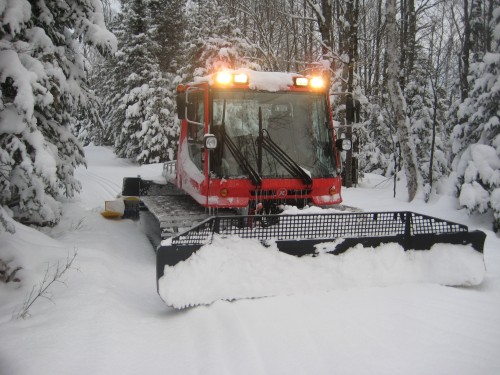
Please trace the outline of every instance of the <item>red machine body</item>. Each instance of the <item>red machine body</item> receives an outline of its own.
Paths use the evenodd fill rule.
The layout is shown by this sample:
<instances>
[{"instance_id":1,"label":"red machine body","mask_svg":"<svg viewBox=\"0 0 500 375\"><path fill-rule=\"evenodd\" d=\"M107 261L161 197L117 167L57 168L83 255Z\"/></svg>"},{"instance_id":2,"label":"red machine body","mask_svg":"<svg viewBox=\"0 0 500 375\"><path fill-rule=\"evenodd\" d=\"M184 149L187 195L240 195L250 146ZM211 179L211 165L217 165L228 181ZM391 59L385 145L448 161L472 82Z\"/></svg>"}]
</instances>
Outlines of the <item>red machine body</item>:
<instances>
[{"instance_id":1,"label":"red machine body","mask_svg":"<svg viewBox=\"0 0 500 375\"><path fill-rule=\"evenodd\" d=\"M213 75L193 83L177 86L178 113L181 123L176 169L175 184L205 208L237 208L252 213L263 209L267 212L274 212L280 204L331 206L342 202L341 194L340 157L335 135L328 92L326 87L314 87L310 78L295 74L260 72L242 70L224 72L224 77Z\"/></svg>"}]
</instances>

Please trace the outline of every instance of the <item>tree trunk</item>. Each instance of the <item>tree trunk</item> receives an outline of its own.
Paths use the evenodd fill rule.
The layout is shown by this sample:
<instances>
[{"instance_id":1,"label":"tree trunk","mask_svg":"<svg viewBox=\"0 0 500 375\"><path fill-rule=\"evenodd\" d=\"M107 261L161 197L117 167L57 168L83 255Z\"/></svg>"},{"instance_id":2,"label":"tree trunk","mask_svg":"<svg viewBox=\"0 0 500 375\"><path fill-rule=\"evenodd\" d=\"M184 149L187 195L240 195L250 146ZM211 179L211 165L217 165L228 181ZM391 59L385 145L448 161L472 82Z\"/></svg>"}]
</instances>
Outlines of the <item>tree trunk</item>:
<instances>
[{"instance_id":1,"label":"tree trunk","mask_svg":"<svg viewBox=\"0 0 500 375\"><path fill-rule=\"evenodd\" d=\"M348 25L344 30L345 34L343 38L346 42L344 46L345 50L341 52L348 55L349 63L344 65L344 76L343 82L347 82L344 90L347 94L345 96L346 118L346 137L352 140L353 136L352 125L355 120L354 111L356 99L353 94L354 90L354 78L358 57L358 26L359 4L359 0L347 0L345 17ZM353 173L353 150L346 151L345 172L345 178L344 185L347 187L352 187L354 178Z\"/></svg>"},{"instance_id":2,"label":"tree trunk","mask_svg":"<svg viewBox=\"0 0 500 375\"><path fill-rule=\"evenodd\" d=\"M407 182L409 200L411 201L415 198L418 187L418 177L415 148L410 144L409 133L409 120L406 115L406 103L399 84L398 79L399 66L398 65L398 46L396 20L396 0L387 0L386 5L387 39L387 57L388 61L387 76L387 87L394 115L394 119L398 132L400 144Z\"/></svg>"},{"instance_id":3,"label":"tree trunk","mask_svg":"<svg viewBox=\"0 0 500 375\"><path fill-rule=\"evenodd\" d=\"M381 72L380 74L381 57L381 53L382 49L381 46L383 37L382 24L382 0L378 0L377 5L377 24L378 26L376 30L375 39L374 70L374 89L372 92L373 95L378 95L380 92L380 84L381 78L380 80Z\"/></svg>"},{"instance_id":4,"label":"tree trunk","mask_svg":"<svg viewBox=\"0 0 500 375\"><path fill-rule=\"evenodd\" d=\"M460 82L461 96L461 100L463 103L468 96L468 84L467 77L469 73L469 57L471 46L470 38L471 36L471 28L470 24L468 0L464 0L464 21L464 37L461 54L461 63Z\"/></svg>"},{"instance_id":5,"label":"tree trunk","mask_svg":"<svg viewBox=\"0 0 500 375\"><path fill-rule=\"evenodd\" d=\"M330 60L331 56L332 44L332 19L333 17L331 0L321 0L321 6L319 9L313 1L307 0L308 3L312 9L316 14L318 22L318 26L321 37L322 44L321 48L322 52L322 58L325 60Z\"/></svg>"}]
</instances>

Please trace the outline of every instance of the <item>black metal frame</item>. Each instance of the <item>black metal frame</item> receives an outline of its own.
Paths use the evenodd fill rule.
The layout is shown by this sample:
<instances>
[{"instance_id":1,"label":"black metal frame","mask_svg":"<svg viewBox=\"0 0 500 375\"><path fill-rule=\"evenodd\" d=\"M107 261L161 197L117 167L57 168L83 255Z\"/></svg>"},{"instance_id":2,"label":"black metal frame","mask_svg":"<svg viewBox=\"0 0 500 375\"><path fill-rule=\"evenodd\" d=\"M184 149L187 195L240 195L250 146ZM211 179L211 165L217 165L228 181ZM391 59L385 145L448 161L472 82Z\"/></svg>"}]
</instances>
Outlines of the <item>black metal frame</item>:
<instances>
[{"instance_id":1,"label":"black metal frame","mask_svg":"<svg viewBox=\"0 0 500 375\"><path fill-rule=\"evenodd\" d=\"M392 235L406 235L467 232L468 228L464 225L412 212L364 212L362 213L333 213L288 215L284 214L278 215L221 216L209 218L198 225L172 239L172 244L204 244L215 233L223 235L237 235L244 238L256 238L261 240L272 239L278 240L317 239L373 237Z\"/></svg>"},{"instance_id":2,"label":"black metal frame","mask_svg":"<svg viewBox=\"0 0 500 375\"><path fill-rule=\"evenodd\" d=\"M398 243L406 250L427 250L437 243L472 245L475 250L482 253L486 234L480 231L469 232L467 226L457 223L408 211L398 212L327 213L322 214L230 216L212 217L187 231L171 239L170 245L159 245L157 252L157 275L158 279L162 276L166 265L172 266L188 258L202 246L211 242L215 234L226 236L234 235L244 238L258 238L264 245L271 240L275 242L280 251L297 256L317 254L316 244L336 241L335 247L327 252L337 255L358 244L368 247L375 247L388 242Z\"/></svg>"}]
</instances>

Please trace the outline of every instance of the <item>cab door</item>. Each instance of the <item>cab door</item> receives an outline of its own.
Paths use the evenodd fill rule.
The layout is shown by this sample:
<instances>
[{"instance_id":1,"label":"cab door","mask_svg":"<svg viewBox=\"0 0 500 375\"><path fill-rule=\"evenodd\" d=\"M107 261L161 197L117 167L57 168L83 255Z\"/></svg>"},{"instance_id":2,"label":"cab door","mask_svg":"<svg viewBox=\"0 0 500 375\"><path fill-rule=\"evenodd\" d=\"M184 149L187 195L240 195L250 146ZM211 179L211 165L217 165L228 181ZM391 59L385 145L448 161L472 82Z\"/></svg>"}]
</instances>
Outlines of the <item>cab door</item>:
<instances>
[{"instance_id":1,"label":"cab door","mask_svg":"<svg viewBox=\"0 0 500 375\"><path fill-rule=\"evenodd\" d=\"M200 85L188 86L180 93L178 93L178 107L181 102L181 108L177 110L182 121L177 163L177 185L193 197L199 204L206 205L207 193L207 180L206 151L204 145L204 136L208 128L208 84L202 84ZM183 97L180 101L179 96Z\"/></svg>"}]
</instances>

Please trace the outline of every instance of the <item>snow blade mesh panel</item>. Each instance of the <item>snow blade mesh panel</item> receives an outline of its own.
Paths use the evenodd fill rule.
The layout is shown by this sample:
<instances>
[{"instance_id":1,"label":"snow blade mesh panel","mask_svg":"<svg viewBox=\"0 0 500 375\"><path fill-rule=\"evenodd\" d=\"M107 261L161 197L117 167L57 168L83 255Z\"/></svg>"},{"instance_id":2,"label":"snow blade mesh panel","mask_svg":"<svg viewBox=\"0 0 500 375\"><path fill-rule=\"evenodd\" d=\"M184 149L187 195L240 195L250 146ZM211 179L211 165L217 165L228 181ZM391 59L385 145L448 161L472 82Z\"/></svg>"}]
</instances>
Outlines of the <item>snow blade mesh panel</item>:
<instances>
[{"instance_id":1,"label":"snow blade mesh panel","mask_svg":"<svg viewBox=\"0 0 500 375\"><path fill-rule=\"evenodd\" d=\"M184 233L172 238L172 245L202 245L210 242L214 232L224 236L234 235L244 238L253 238L261 240L316 240L323 239L331 241L340 238L396 237L401 236L408 238L415 235L464 233L468 232L468 226L412 212L373 212L371 213L339 213L317 214L246 216L233 216L213 217L208 219Z\"/></svg>"}]
</instances>

